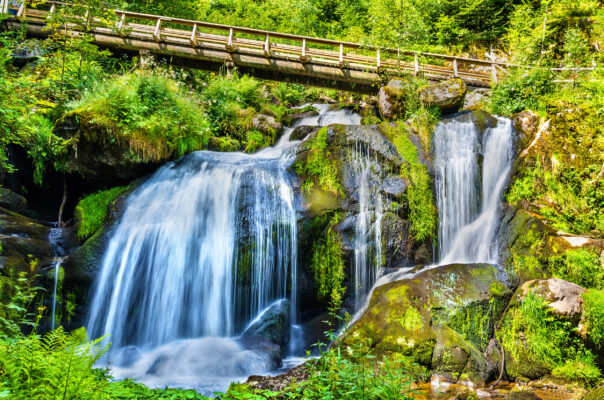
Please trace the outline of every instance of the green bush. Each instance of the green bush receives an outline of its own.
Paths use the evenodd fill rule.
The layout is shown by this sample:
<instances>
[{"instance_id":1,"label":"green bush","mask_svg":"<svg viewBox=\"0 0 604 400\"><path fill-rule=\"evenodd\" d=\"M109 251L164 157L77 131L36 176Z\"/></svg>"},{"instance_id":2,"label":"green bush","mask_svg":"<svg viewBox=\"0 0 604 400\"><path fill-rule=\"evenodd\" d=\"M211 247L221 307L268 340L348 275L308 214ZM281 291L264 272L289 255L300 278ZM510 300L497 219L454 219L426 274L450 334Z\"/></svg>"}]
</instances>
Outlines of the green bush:
<instances>
[{"instance_id":1,"label":"green bush","mask_svg":"<svg viewBox=\"0 0 604 400\"><path fill-rule=\"evenodd\" d=\"M581 286L589 288L604 289L604 270L601 266L600 261L599 254L585 249L574 249L566 251L562 256L549 257L548 262L548 268L553 276L573 282Z\"/></svg>"},{"instance_id":2,"label":"green bush","mask_svg":"<svg viewBox=\"0 0 604 400\"><path fill-rule=\"evenodd\" d=\"M79 223L78 232L78 236L82 241L92 236L97 230L101 228L105 221L110 203L116 199L122 193L129 189L129 186L122 186L88 195L79 201L75 209L75 214Z\"/></svg>"},{"instance_id":3,"label":"green bush","mask_svg":"<svg viewBox=\"0 0 604 400\"><path fill-rule=\"evenodd\" d=\"M206 147L210 134L210 124L201 110L201 104L193 92L187 92L173 80L160 74L137 73L114 78L85 93L82 99L69 105L71 111L66 116L77 116L83 124L103 129L89 129L90 135L99 130L99 135L109 135L109 138L99 138L99 140L112 140L124 142L136 153L151 160L159 161L183 155Z\"/></svg>"},{"instance_id":4,"label":"green bush","mask_svg":"<svg viewBox=\"0 0 604 400\"><path fill-rule=\"evenodd\" d=\"M525 71L519 70L514 72L495 87L492 92L491 103L490 107L493 113L507 116L525 110L537 110L543 107L543 97L553 92L554 87L552 82L553 76L549 70L543 69L534 69Z\"/></svg>"}]
</instances>

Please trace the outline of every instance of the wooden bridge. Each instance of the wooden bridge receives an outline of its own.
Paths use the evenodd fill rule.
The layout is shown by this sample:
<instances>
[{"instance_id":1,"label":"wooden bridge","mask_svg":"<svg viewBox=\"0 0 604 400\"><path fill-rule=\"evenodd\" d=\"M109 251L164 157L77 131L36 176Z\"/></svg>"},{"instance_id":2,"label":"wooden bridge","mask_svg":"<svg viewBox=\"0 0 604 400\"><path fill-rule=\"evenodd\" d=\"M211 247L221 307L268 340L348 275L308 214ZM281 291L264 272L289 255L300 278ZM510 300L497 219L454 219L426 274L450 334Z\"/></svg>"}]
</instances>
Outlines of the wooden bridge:
<instances>
[{"instance_id":1,"label":"wooden bridge","mask_svg":"<svg viewBox=\"0 0 604 400\"><path fill-rule=\"evenodd\" d=\"M28 34L40 37L49 36L48 22L67 7L72 7L72 19L63 22L60 29L66 36L75 37L85 34L90 35L97 45L114 50L137 53L144 51L170 60L173 64L207 70L236 67L242 72L265 79L302 83L368 93L375 92L379 83L391 76L420 75L430 80L441 80L459 77L471 86L486 87L497 82L498 77L509 65L500 62L420 52L380 48L348 42L281 33L205 22L117 10L100 10L54 1L48 1L34 8L11 0L0 0L0 12L8 15L8 24L13 28L26 22Z\"/></svg>"}]
</instances>

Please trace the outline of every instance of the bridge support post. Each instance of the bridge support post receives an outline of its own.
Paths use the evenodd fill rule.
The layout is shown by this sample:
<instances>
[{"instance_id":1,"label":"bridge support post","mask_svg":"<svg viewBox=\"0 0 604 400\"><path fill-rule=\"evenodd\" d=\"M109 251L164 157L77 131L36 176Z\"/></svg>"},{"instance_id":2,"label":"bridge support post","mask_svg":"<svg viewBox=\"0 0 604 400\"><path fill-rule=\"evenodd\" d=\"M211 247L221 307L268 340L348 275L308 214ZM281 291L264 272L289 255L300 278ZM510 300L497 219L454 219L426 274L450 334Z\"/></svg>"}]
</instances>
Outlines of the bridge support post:
<instances>
[{"instance_id":1,"label":"bridge support post","mask_svg":"<svg viewBox=\"0 0 604 400\"><path fill-rule=\"evenodd\" d=\"M195 24L194 23L193 28L190 41L191 44L194 48L197 44L197 24Z\"/></svg>"},{"instance_id":2,"label":"bridge support post","mask_svg":"<svg viewBox=\"0 0 604 400\"><path fill-rule=\"evenodd\" d=\"M415 53L414 58L414 71L416 77L419 73L419 64L418 57L417 53Z\"/></svg>"},{"instance_id":3,"label":"bridge support post","mask_svg":"<svg viewBox=\"0 0 604 400\"><path fill-rule=\"evenodd\" d=\"M492 75L492 79L493 83L497 84L498 80L496 66L496 64L492 63L494 64L491 64Z\"/></svg>"},{"instance_id":4,"label":"bridge support post","mask_svg":"<svg viewBox=\"0 0 604 400\"><path fill-rule=\"evenodd\" d=\"M457 78L458 78L459 74L458 76L458 68L457 59L454 59L453 62L454 77Z\"/></svg>"},{"instance_id":5,"label":"bridge support post","mask_svg":"<svg viewBox=\"0 0 604 400\"><path fill-rule=\"evenodd\" d=\"M2 13L4 13L4 8L5 0L1 0L0 1L0 13L4 14ZM9 0L6 0L7 1Z\"/></svg>"}]
</instances>

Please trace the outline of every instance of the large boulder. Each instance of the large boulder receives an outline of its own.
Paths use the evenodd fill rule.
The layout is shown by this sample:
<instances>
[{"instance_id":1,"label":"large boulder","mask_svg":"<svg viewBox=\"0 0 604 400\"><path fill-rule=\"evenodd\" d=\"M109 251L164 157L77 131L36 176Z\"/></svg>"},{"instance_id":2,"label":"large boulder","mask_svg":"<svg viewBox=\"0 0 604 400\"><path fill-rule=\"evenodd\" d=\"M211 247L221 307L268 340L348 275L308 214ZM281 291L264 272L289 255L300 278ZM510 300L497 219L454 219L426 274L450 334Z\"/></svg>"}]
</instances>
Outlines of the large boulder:
<instances>
[{"instance_id":1,"label":"large boulder","mask_svg":"<svg viewBox=\"0 0 604 400\"><path fill-rule=\"evenodd\" d=\"M253 117L252 122L252 127L257 130L265 134L274 135L282 129L282 124L276 120L273 116L262 114L258 114Z\"/></svg>"},{"instance_id":2,"label":"large boulder","mask_svg":"<svg viewBox=\"0 0 604 400\"><path fill-rule=\"evenodd\" d=\"M456 78L442 82L429 85L419 90L419 95L420 99L426 106L439 108L442 113L445 114L453 113L459 110L463 104L467 89L465 82L457 77Z\"/></svg>"},{"instance_id":3,"label":"large boulder","mask_svg":"<svg viewBox=\"0 0 604 400\"><path fill-rule=\"evenodd\" d=\"M251 322L242 334L242 338L263 338L280 346L284 350L289 342L290 336L290 302L286 299L282 299L273 303Z\"/></svg>"},{"instance_id":4,"label":"large boulder","mask_svg":"<svg viewBox=\"0 0 604 400\"><path fill-rule=\"evenodd\" d=\"M379 111L383 119L393 120L398 118L404 116L406 108L404 92L404 80L395 78L389 81L388 84L380 88L378 95L378 99L377 101Z\"/></svg>"},{"instance_id":5,"label":"large boulder","mask_svg":"<svg viewBox=\"0 0 604 400\"><path fill-rule=\"evenodd\" d=\"M107 128L97 124L85 116L72 112L60 121L56 130L57 135L65 139L69 139L72 146L68 148L61 161L63 170L67 173L82 177L89 181L106 184L106 183L127 182L141 177L151 172L164 162L170 159L157 159L133 152L127 142L122 140L109 140L106 132Z\"/></svg>"},{"instance_id":6,"label":"large boulder","mask_svg":"<svg viewBox=\"0 0 604 400\"><path fill-rule=\"evenodd\" d=\"M482 110L487 102L491 95L491 91L488 89L479 88L481 89L477 89L470 91L468 91L465 97L464 101L463 110Z\"/></svg>"},{"instance_id":7,"label":"large boulder","mask_svg":"<svg viewBox=\"0 0 604 400\"><path fill-rule=\"evenodd\" d=\"M580 319L582 308L582 294L587 291L577 284L556 278L527 281L520 288L517 293L518 296L524 297L531 291L545 300L549 308L555 315L577 321Z\"/></svg>"},{"instance_id":8,"label":"large boulder","mask_svg":"<svg viewBox=\"0 0 604 400\"><path fill-rule=\"evenodd\" d=\"M413 275L385 284L374 289L368 306L343 339L344 344L362 343L371 347L377 355L395 353L410 357L416 362L435 371L446 379L454 381L463 378L478 383L483 383L492 376L494 371L484 355L495 330L496 325L512 293L503 281L500 271L495 266L484 264L453 264L425 270Z\"/></svg>"},{"instance_id":9,"label":"large boulder","mask_svg":"<svg viewBox=\"0 0 604 400\"><path fill-rule=\"evenodd\" d=\"M24 212L27 207L27 200L22 196L6 188L0 187L0 206L15 212L20 213Z\"/></svg>"}]
</instances>

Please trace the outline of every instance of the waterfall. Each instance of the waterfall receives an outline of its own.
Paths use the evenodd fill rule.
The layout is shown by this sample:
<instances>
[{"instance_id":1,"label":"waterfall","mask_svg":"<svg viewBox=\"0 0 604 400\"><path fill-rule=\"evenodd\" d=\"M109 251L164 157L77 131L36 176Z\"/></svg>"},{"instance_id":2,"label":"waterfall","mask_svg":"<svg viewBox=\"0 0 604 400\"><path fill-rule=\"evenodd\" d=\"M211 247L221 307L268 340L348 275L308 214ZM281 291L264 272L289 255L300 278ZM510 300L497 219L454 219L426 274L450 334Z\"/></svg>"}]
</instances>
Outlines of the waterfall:
<instances>
[{"instance_id":1,"label":"waterfall","mask_svg":"<svg viewBox=\"0 0 604 400\"><path fill-rule=\"evenodd\" d=\"M56 319L57 297L57 293L60 269L65 258L65 252L61 245L64 229L62 228L51 228L48 236L48 240L53 251L53 261L51 267L53 271L53 291L51 301L51 330L55 330Z\"/></svg>"},{"instance_id":2,"label":"waterfall","mask_svg":"<svg viewBox=\"0 0 604 400\"><path fill-rule=\"evenodd\" d=\"M354 275L353 279L354 291L354 302L355 310L359 309L362 305L368 292L378 276L382 265L382 254L381 223L383 212L383 201L379 192L379 184L374 179L374 169L378 169L379 164L370 157L368 146L357 142L350 150L350 165L360 185L358 192L359 212L356 218L355 225L354 256Z\"/></svg>"},{"instance_id":3,"label":"waterfall","mask_svg":"<svg viewBox=\"0 0 604 400\"><path fill-rule=\"evenodd\" d=\"M151 385L190 385L190 381L207 382L220 378L220 383L213 386L212 390L221 389L236 377L257 373L266 373L273 362L261 354L241 348L238 342L231 340L256 316L276 299L290 297L292 323L296 322L297 228L296 206L292 184L295 178L287 171L295 156L296 143L288 140L297 125L325 125L333 123L360 123L360 117L348 110L332 110L328 105L317 105L318 115L304 118L286 129L277 145L252 155L238 153L196 152L161 168L128 197L123 213L109 240L95 284L87 322L88 330L93 337L108 335L112 345L108 358L116 378L135 378ZM190 355L177 362L169 355L176 351ZM301 330L294 325L292 339L301 341ZM177 370L187 369L187 377L179 380ZM300 349L295 342L289 349Z\"/></svg>"},{"instance_id":4,"label":"waterfall","mask_svg":"<svg viewBox=\"0 0 604 400\"><path fill-rule=\"evenodd\" d=\"M499 206L513 160L512 124L509 119L499 118L495 127L486 129L482 137L474 122L461 119L441 122L437 127L434 136L436 187L436 193L440 222L439 236L440 264L485 262L497 263L496 244L494 240L497 227ZM479 167L482 157L482 168Z\"/></svg>"}]
</instances>

